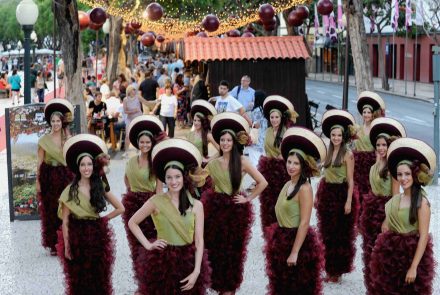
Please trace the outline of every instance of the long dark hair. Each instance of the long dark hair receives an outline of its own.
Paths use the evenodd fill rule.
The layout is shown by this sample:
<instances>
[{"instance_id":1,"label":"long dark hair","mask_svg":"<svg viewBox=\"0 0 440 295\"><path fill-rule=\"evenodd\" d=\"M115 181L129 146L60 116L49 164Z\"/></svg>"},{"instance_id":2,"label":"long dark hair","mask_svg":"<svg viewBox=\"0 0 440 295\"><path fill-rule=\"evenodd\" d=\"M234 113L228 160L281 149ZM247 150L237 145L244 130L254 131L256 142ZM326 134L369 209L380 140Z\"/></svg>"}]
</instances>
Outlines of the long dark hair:
<instances>
[{"instance_id":1,"label":"long dark hair","mask_svg":"<svg viewBox=\"0 0 440 295\"><path fill-rule=\"evenodd\" d=\"M281 119L280 124L276 133L273 145L277 148L279 148L281 144L284 133L285 132L287 128L289 128L291 124L288 122L291 122L288 116L290 115L286 112L285 112L281 114ZM272 125L270 121L270 116L269 114L269 119L268 121L270 126L272 127Z\"/></svg>"},{"instance_id":2,"label":"long dark hair","mask_svg":"<svg viewBox=\"0 0 440 295\"><path fill-rule=\"evenodd\" d=\"M340 167L343 163L345 155L347 151L347 145L346 147L347 140L347 136L344 131L340 130L342 131L342 141L337 155L335 159L334 163L332 163L332 159L334 150L334 146L331 140L330 141L328 152L325 160L323 165L325 169L326 168L330 167L331 165L334 167Z\"/></svg>"},{"instance_id":3,"label":"long dark hair","mask_svg":"<svg viewBox=\"0 0 440 295\"><path fill-rule=\"evenodd\" d=\"M379 174L380 178L385 179L386 179L389 177L389 173L388 164L386 160L385 163L385 164L379 172ZM376 144L374 148L376 149L377 141L382 138L383 139L384 139L387 145L387 149L390 146L391 142L390 143L390 138L382 134L381 134L377 136L375 144Z\"/></svg>"},{"instance_id":4,"label":"long dark hair","mask_svg":"<svg viewBox=\"0 0 440 295\"><path fill-rule=\"evenodd\" d=\"M105 212L107 203L105 197L105 191L104 187L103 182L99 174L100 169L96 163L95 159L92 159L93 166L93 170L92 174L90 178L90 202L96 213ZM69 196L68 201L73 201L77 204L81 203L78 197L79 181L81 178L81 174L79 171L79 165L85 156L86 158L87 156L86 154L79 159L77 167L75 172L75 176L73 181L69 190Z\"/></svg>"},{"instance_id":5,"label":"long dark hair","mask_svg":"<svg viewBox=\"0 0 440 295\"><path fill-rule=\"evenodd\" d=\"M422 200L423 199L422 190L421 184L419 183L417 175L420 170L419 165L420 164L418 161L414 161L411 165L406 164L410 168L413 180L413 183L411 187L411 199L409 216L409 220L410 224L413 224L418 221L418 210L421 206Z\"/></svg>"},{"instance_id":6,"label":"long dark hair","mask_svg":"<svg viewBox=\"0 0 440 295\"><path fill-rule=\"evenodd\" d=\"M267 95L264 91L260 90L256 90L254 96L254 105L253 109L262 108L263 106L264 101L267 96Z\"/></svg>"},{"instance_id":7,"label":"long dark hair","mask_svg":"<svg viewBox=\"0 0 440 295\"><path fill-rule=\"evenodd\" d=\"M145 136L147 136L151 141L151 148L147 153L147 159L149 171L149 181L150 179L151 181L155 174L154 175L154 170L152 164L152 151L154 147L156 144L156 139L155 137L145 133L140 137ZM140 138L139 136L138 141L139 143Z\"/></svg>"},{"instance_id":8,"label":"long dark hair","mask_svg":"<svg viewBox=\"0 0 440 295\"><path fill-rule=\"evenodd\" d=\"M233 140L233 144L229 161L228 166L230 177L231 184L232 188L232 194L238 193L240 188L242 177L242 170L241 157L244 147L240 144L238 142L234 134L227 130L221 131L220 137L227 133L230 134ZM220 148L220 156L223 156L223 152Z\"/></svg>"},{"instance_id":9,"label":"long dark hair","mask_svg":"<svg viewBox=\"0 0 440 295\"><path fill-rule=\"evenodd\" d=\"M196 117L201 121L201 132L202 144L203 148L202 149L204 158L208 156L208 134L210 130L210 124L209 119L204 116L200 116L202 115L196 113L195 116Z\"/></svg>"},{"instance_id":10,"label":"long dark hair","mask_svg":"<svg viewBox=\"0 0 440 295\"><path fill-rule=\"evenodd\" d=\"M193 192L193 189L191 180L190 180L188 172L181 169L179 166L175 165L170 165L165 169L165 173L170 168L178 170L182 173L183 177L183 186L179 193L179 211L182 216L185 216L187 211L192 205L188 197L188 191L192 196Z\"/></svg>"},{"instance_id":11,"label":"long dark hair","mask_svg":"<svg viewBox=\"0 0 440 295\"><path fill-rule=\"evenodd\" d=\"M310 178L307 175L307 171L308 165L300 154L296 152L291 152L293 153L289 153L289 157L294 155L297 156L298 160L299 160L301 169L301 173L297 183L295 186L294 190L288 195L287 200L291 200L299 191L302 185L306 183L306 182L310 182Z\"/></svg>"}]
</instances>

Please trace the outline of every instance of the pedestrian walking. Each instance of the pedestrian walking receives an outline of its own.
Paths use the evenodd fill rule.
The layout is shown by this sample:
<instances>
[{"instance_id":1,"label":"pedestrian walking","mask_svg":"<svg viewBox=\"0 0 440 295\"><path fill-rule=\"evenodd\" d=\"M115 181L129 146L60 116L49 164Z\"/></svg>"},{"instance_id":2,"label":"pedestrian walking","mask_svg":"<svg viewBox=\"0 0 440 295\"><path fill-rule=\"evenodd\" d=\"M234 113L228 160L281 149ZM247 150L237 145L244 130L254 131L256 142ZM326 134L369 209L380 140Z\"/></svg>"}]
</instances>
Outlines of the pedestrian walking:
<instances>
[{"instance_id":1,"label":"pedestrian walking","mask_svg":"<svg viewBox=\"0 0 440 295\"><path fill-rule=\"evenodd\" d=\"M355 133L354 126L355 121L353 116L346 111L333 109L324 113L322 120L322 131L330 140L327 155L323 165L324 169L324 175L319 184L315 202L317 211L318 227L321 236L325 247L325 268L327 275L326 282L339 282L343 274L353 271L353 263L356 249L355 244L356 234L355 225L357 210L357 201L353 196L353 177L354 161L353 154L347 146Z\"/></svg>"},{"instance_id":2,"label":"pedestrian walking","mask_svg":"<svg viewBox=\"0 0 440 295\"><path fill-rule=\"evenodd\" d=\"M144 294L206 294L206 290L210 284L210 269L204 245L204 210L200 201L194 199L192 182L190 180L189 172L199 166L201 162L201 156L196 147L188 141L181 139L168 139L157 144L154 148L152 154L153 167L156 173L156 177L167 185L168 189L167 193L158 193L148 200L133 216L129 222L129 228L144 248L139 250L137 261L139 269L138 273L142 275L139 280L139 293ZM151 215L157 231L157 238L147 238L141 229L140 224Z\"/></svg>"},{"instance_id":3,"label":"pedestrian walking","mask_svg":"<svg viewBox=\"0 0 440 295\"><path fill-rule=\"evenodd\" d=\"M432 180L437 161L434 150L422 141L410 138L396 139L390 146L387 155L387 162L390 173L399 183L404 192L395 195L385 204L385 211L386 217L382 227L382 232L377 238L371 257L370 266L371 294L433 294L433 284L435 263L433 255L433 246L432 237L429 233L429 228L431 213L428 197L423 187L429 184Z\"/></svg>"},{"instance_id":4,"label":"pedestrian walking","mask_svg":"<svg viewBox=\"0 0 440 295\"><path fill-rule=\"evenodd\" d=\"M209 259L212 269L212 289L223 294L234 294L241 284L243 279L244 264L254 216L250 202L262 192L267 185L266 180L242 153L244 146L249 141L249 124L240 114L225 112L214 117L211 122L212 135L220 147L220 157L209 162L206 168L213 182L213 187L203 193L202 200L205 211L205 235L206 247L209 252ZM240 191L243 175L247 173L256 181L256 187L247 195Z\"/></svg>"},{"instance_id":5,"label":"pedestrian walking","mask_svg":"<svg viewBox=\"0 0 440 295\"><path fill-rule=\"evenodd\" d=\"M264 144L265 154L260 157L258 164L258 170L268 182L268 187L260 194L260 214L262 222L263 233L265 232L265 228L276 222L275 210L275 205L277 201L278 195L284 185L288 181L289 176L285 168L285 162L281 154L280 146L283 136L287 129L295 123L298 116L291 102L287 99L277 95L273 95L266 98L263 104L263 113L270 126L266 131Z\"/></svg>"},{"instance_id":6,"label":"pedestrian walking","mask_svg":"<svg viewBox=\"0 0 440 295\"><path fill-rule=\"evenodd\" d=\"M103 171L103 165L107 165L109 158L106 145L99 137L89 134L80 134L69 139L63 147L63 153L69 168L75 173L75 177L71 184L67 186L61 194L58 212L58 216L62 221L62 227L58 232L58 238L57 251L62 265L65 278L66 294L114 294L111 280L113 263L115 259L114 252L114 234L109 224L109 220L116 217L124 212L124 207L116 196L111 192L110 187ZM106 210L107 202L115 209L101 218L100 213Z\"/></svg>"},{"instance_id":7,"label":"pedestrian walking","mask_svg":"<svg viewBox=\"0 0 440 295\"><path fill-rule=\"evenodd\" d=\"M310 225L310 221L313 204L313 192L309 177L319 176L320 172L316 161L323 161L326 156L326 148L323 140L311 131L300 127L293 127L286 131L281 145L282 155L286 162L285 168L291 178L285 184L279 193L275 208L277 222L267 228L267 240L265 248L266 260L266 272L269 279L269 294L276 295L299 294L322 294L322 280L321 276L324 266L323 246L316 232Z\"/></svg>"},{"instance_id":8,"label":"pedestrian walking","mask_svg":"<svg viewBox=\"0 0 440 295\"><path fill-rule=\"evenodd\" d=\"M38 156L36 188L38 200L38 209L41 221L41 239L43 247L49 248L51 255L56 256L57 231L61 225L61 220L58 219L57 214L58 204L61 193L72 180L74 175L69 169L63 156L63 147L67 139L70 138L69 125L73 121L74 109L72 105L68 100L62 99L52 99L46 104L44 112L47 124L50 126L50 133L43 135L38 142Z\"/></svg>"},{"instance_id":9,"label":"pedestrian walking","mask_svg":"<svg viewBox=\"0 0 440 295\"><path fill-rule=\"evenodd\" d=\"M372 251L377 237L381 232L381 228L385 215L385 204L395 195L399 193L399 184L396 179L391 177L387 164L387 152L390 145L395 139L407 136L404 127L396 120L389 118L378 118L372 121L370 132L370 138L371 144L375 147L376 157L376 163L371 167L369 177L370 189L369 193L363 196L363 208L359 222L359 227L363 240L362 248L363 252L362 256L364 264L364 283L367 289L367 294L370 294L370 269L369 265Z\"/></svg>"}]
</instances>

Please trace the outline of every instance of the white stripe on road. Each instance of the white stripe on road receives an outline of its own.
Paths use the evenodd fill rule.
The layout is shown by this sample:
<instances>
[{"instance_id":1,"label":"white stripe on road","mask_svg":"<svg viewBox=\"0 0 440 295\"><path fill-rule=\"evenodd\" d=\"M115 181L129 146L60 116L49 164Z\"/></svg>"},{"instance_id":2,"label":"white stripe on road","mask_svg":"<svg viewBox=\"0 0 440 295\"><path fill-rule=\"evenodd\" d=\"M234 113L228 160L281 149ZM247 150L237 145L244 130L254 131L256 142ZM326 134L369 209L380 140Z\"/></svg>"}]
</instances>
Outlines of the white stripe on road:
<instances>
[{"instance_id":1,"label":"white stripe on road","mask_svg":"<svg viewBox=\"0 0 440 295\"><path fill-rule=\"evenodd\" d=\"M325 92L320 90L317 90L317 92L321 94L325 94Z\"/></svg>"},{"instance_id":2,"label":"white stripe on road","mask_svg":"<svg viewBox=\"0 0 440 295\"><path fill-rule=\"evenodd\" d=\"M399 119L400 121L405 122L411 122L409 123L420 125L426 127L431 127L433 126L425 121L421 120L420 119L409 116L404 116L404 117Z\"/></svg>"},{"instance_id":3,"label":"white stripe on road","mask_svg":"<svg viewBox=\"0 0 440 295\"><path fill-rule=\"evenodd\" d=\"M342 98L340 96L336 95L332 95L332 97L339 99Z\"/></svg>"}]
</instances>

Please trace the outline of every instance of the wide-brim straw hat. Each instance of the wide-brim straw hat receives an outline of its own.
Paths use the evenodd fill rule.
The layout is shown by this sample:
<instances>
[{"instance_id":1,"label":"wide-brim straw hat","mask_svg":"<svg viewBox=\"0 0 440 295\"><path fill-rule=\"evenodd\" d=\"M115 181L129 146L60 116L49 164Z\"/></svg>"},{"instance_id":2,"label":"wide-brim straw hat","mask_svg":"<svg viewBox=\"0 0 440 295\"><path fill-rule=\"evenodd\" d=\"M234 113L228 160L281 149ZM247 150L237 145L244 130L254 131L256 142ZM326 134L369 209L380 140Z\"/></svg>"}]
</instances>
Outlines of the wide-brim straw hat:
<instances>
[{"instance_id":1,"label":"wide-brim straw hat","mask_svg":"<svg viewBox=\"0 0 440 295\"><path fill-rule=\"evenodd\" d=\"M74 108L72 104L66 99L59 98L56 98L49 100L45 106L44 111L45 119L48 124L51 125L51 117L54 112L59 112L63 114L65 122L72 122L74 118Z\"/></svg>"},{"instance_id":2,"label":"wide-brim straw hat","mask_svg":"<svg viewBox=\"0 0 440 295\"><path fill-rule=\"evenodd\" d=\"M293 104L286 98L279 95L271 95L267 97L266 98L263 103L263 113L266 119L270 120L270 114L272 110L279 110L283 115L285 111L290 111L291 113L295 112Z\"/></svg>"},{"instance_id":3,"label":"wide-brim straw hat","mask_svg":"<svg viewBox=\"0 0 440 295\"><path fill-rule=\"evenodd\" d=\"M212 104L207 101L200 99L193 101L191 107L191 115L194 119L194 117L196 113L200 113L204 116L206 117L213 116L217 115L217 112L215 108Z\"/></svg>"},{"instance_id":4,"label":"wide-brim straw hat","mask_svg":"<svg viewBox=\"0 0 440 295\"><path fill-rule=\"evenodd\" d=\"M165 182L165 168L167 164L173 161L178 162L183 165L184 169L190 170L199 166L202 161L202 157L199 151L196 146L192 143L184 139L176 138L170 138L172 139L167 139L155 145L152 152L152 165L156 176L163 182Z\"/></svg>"},{"instance_id":5,"label":"wide-brim straw hat","mask_svg":"<svg viewBox=\"0 0 440 295\"><path fill-rule=\"evenodd\" d=\"M340 125L347 131L350 125L354 126L355 122L355 120L352 114L347 111L343 110L333 109L327 111L323 114L321 122L322 122L321 129L322 127L322 131L326 137L330 138L330 134L332 129L335 125Z\"/></svg>"},{"instance_id":6,"label":"wide-brim straw hat","mask_svg":"<svg viewBox=\"0 0 440 295\"><path fill-rule=\"evenodd\" d=\"M370 91L364 91L359 94L359 95L357 103L357 108L360 114L362 114L364 109L366 105L368 105L372 107L374 112L378 110L385 110L385 103L381 96L374 92Z\"/></svg>"},{"instance_id":7,"label":"wide-brim straw hat","mask_svg":"<svg viewBox=\"0 0 440 295\"><path fill-rule=\"evenodd\" d=\"M78 158L81 154L86 153L90 155L94 159L101 154L108 154L108 150L106 145L103 140L99 137L95 135L89 134L80 134L72 137L67 140L64 145L63 150L63 154L66 161L67 165L72 171L76 171L78 168Z\"/></svg>"},{"instance_id":8,"label":"wide-brim straw hat","mask_svg":"<svg viewBox=\"0 0 440 295\"><path fill-rule=\"evenodd\" d=\"M417 139L411 138L399 138L391 143L387 153L388 168L392 176L397 180L397 167L400 162L404 160L407 160L412 162L416 160L423 164L427 165L430 170L434 171L436 167L436 155L434 150L427 144L423 141Z\"/></svg>"},{"instance_id":9,"label":"wide-brim straw hat","mask_svg":"<svg viewBox=\"0 0 440 295\"><path fill-rule=\"evenodd\" d=\"M284 160L287 160L290 152L294 149L300 150L305 154L312 157L317 161L324 161L327 153L325 144L324 144L323 140L312 131L308 129L301 127L290 127L284 134L280 148Z\"/></svg>"},{"instance_id":10,"label":"wide-brim straw hat","mask_svg":"<svg viewBox=\"0 0 440 295\"><path fill-rule=\"evenodd\" d=\"M214 139L218 144L220 141L221 133L227 129L232 130L236 134L243 131L249 134L249 128L250 130L249 123L242 116L236 113L229 112L226 112L215 115L211 121L211 131Z\"/></svg>"},{"instance_id":11,"label":"wide-brim straw hat","mask_svg":"<svg viewBox=\"0 0 440 295\"><path fill-rule=\"evenodd\" d=\"M139 149L138 142L138 138L140 133L144 131L148 131L154 137L164 131L164 127L161 121L157 117L150 115L141 115L132 120L128 129L129 135L129 139L132 145L137 149Z\"/></svg>"},{"instance_id":12,"label":"wide-brim straw hat","mask_svg":"<svg viewBox=\"0 0 440 295\"><path fill-rule=\"evenodd\" d=\"M391 137L393 136L400 137L406 137L406 131L403 125L398 121L391 118L382 117L372 120L371 127L369 136L371 144L374 146L376 142L377 138L380 134L385 134Z\"/></svg>"}]
</instances>

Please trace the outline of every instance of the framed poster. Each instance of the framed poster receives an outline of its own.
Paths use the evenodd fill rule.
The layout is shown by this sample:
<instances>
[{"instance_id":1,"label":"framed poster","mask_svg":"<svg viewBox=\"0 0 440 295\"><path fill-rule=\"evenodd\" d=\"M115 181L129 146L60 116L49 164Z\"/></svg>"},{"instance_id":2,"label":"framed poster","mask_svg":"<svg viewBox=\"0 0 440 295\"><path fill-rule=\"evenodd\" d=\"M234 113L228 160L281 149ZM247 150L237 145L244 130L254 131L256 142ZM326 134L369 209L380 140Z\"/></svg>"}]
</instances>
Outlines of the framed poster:
<instances>
[{"instance_id":1,"label":"framed poster","mask_svg":"<svg viewBox=\"0 0 440 295\"><path fill-rule=\"evenodd\" d=\"M5 117L7 154L8 179L10 214L10 220L30 220L39 219L36 189L37 161L38 139L51 130L45 120L44 113L45 104L41 103L36 104L30 104L6 109ZM79 107L75 106L75 119L71 126L71 134L74 135L80 132Z\"/></svg>"}]
</instances>

